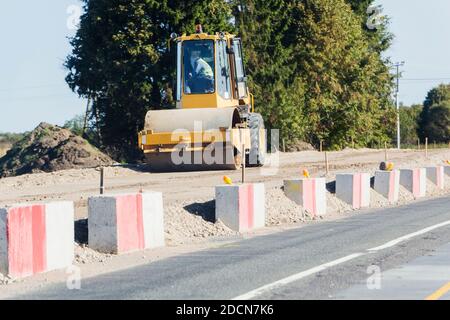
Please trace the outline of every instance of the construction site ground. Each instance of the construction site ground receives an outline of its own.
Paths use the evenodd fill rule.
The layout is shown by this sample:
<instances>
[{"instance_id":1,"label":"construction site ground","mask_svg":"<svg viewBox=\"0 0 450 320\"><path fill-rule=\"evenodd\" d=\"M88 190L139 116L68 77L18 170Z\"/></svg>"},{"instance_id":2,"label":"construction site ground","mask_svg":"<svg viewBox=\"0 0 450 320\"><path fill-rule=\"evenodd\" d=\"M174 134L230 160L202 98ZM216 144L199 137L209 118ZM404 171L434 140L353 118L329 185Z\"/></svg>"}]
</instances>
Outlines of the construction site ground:
<instances>
[{"instance_id":1,"label":"construction site ground","mask_svg":"<svg viewBox=\"0 0 450 320\"><path fill-rule=\"evenodd\" d=\"M232 178L235 183L240 183L241 171L218 171L163 173L151 173L138 166L118 166L105 168L105 183L106 193L120 193L150 190L163 192L165 211L165 227L167 247L117 256L97 253L87 247L87 198L99 194L99 169L77 169L48 173L40 173L0 179L0 206L31 202L69 200L75 202L76 228L76 265L81 267L83 278L147 263L171 256L218 246L226 246L239 239L275 232L327 220L333 220L359 214L334 196L332 183L336 173L353 172L374 172L385 158L385 150L363 149L355 150L349 149L341 151L328 153L329 172L326 176L325 161L325 154L315 151L309 151L290 153L279 153L279 167L259 168L247 168L246 173L246 182L263 182L266 187L266 220L267 228L248 234L238 235L220 223L214 223L214 187L222 183L222 177L226 175ZM312 176L325 176L330 183L328 187L331 192L327 194L328 212L326 216L313 220L304 214L300 207L285 197L282 190L283 180L300 177L304 168L308 169ZM388 160L394 163L396 169L443 165L445 160L450 159L450 148L429 150L427 158L423 150L388 150ZM16 293L38 288L48 283L65 281L68 276L64 270L17 281L3 279L0 283L9 284L0 290L0 299L12 296ZM450 194L450 180L446 177L446 190L437 190L428 182L428 197L441 197ZM372 190L372 208L392 206L373 190ZM399 205L415 201L410 194L401 187Z\"/></svg>"}]
</instances>

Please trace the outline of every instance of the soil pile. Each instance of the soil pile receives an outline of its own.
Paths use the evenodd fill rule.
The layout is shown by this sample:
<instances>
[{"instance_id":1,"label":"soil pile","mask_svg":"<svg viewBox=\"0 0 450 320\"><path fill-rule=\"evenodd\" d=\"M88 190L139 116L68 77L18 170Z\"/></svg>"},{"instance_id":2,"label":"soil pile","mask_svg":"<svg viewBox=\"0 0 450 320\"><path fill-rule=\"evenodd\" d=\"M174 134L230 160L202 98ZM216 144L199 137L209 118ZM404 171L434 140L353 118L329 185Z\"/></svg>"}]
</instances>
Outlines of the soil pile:
<instances>
[{"instance_id":1,"label":"soil pile","mask_svg":"<svg viewBox=\"0 0 450 320\"><path fill-rule=\"evenodd\" d=\"M42 123L14 145L0 160L0 177L4 177L41 172L51 172L68 169L93 167L109 165L115 163L112 159L91 145L83 138L74 134L69 130L46 123Z\"/></svg>"},{"instance_id":2,"label":"soil pile","mask_svg":"<svg viewBox=\"0 0 450 320\"><path fill-rule=\"evenodd\" d=\"M314 151L315 149L312 145L306 142L299 140L294 140L294 141L287 143L285 147L286 147L286 152L290 152L307 151Z\"/></svg>"}]
</instances>

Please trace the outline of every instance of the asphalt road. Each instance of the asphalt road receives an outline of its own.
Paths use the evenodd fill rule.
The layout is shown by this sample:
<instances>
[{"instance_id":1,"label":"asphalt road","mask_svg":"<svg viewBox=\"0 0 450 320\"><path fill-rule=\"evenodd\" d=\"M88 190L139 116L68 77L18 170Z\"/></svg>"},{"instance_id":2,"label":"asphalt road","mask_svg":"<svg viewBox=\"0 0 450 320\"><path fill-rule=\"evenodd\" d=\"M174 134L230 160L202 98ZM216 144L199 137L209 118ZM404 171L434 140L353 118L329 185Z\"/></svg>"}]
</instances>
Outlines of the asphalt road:
<instances>
[{"instance_id":1,"label":"asphalt road","mask_svg":"<svg viewBox=\"0 0 450 320\"><path fill-rule=\"evenodd\" d=\"M363 283L358 284L340 292L334 297L337 299L350 299L354 300L363 299L379 300L392 299L407 299L450 300L450 243L439 248L435 251L415 259L407 263L385 271L380 274L371 273L371 277Z\"/></svg>"},{"instance_id":2,"label":"asphalt road","mask_svg":"<svg viewBox=\"0 0 450 320\"><path fill-rule=\"evenodd\" d=\"M445 258L446 246L450 241L450 196L389 209L362 211L349 218L331 222L324 222L273 234L253 238L196 253L182 255L134 268L82 280L81 290L68 290L65 284L55 285L17 297L27 299L231 299L235 298L256 299L335 299L372 298L365 284L374 271L381 271L383 275L391 270L413 263L418 259L439 253L441 266L450 260ZM391 295L384 298L400 299L405 298L424 299L428 290L417 291L416 295L407 294L409 289L401 287ZM441 280L429 283L430 293L438 289L440 283L445 284L446 273L441 273ZM418 271L412 280L424 281ZM382 288L387 286L383 281L390 278L382 277Z\"/></svg>"}]
</instances>

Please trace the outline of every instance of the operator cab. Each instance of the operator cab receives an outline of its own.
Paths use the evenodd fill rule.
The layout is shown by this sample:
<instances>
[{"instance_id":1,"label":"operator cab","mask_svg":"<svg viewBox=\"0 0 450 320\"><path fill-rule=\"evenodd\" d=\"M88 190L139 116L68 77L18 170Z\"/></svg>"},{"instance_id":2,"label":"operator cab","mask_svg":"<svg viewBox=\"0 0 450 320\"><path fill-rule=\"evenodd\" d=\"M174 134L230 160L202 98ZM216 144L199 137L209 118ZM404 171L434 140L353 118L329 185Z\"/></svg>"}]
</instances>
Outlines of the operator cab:
<instances>
[{"instance_id":1,"label":"operator cab","mask_svg":"<svg viewBox=\"0 0 450 320\"><path fill-rule=\"evenodd\" d=\"M195 34L178 36L174 35L173 40L177 42L177 69L176 96L177 108L213 108L232 107L251 104L247 84L247 77L245 76L242 56L241 39L227 33L218 33L211 35L202 32L200 26Z\"/></svg>"},{"instance_id":2,"label":"operator cab","mask_svg":"<svg viewBox=\"0 0 450 320\"><path fill-rule=\"evenodd\" d=\"M215 68L214 53L214 40L189 40L183 42L183 49L184 81L184 94L203 94L214 93L215 89L215 76L214 72Z\"/></svg>"}]
</instances>

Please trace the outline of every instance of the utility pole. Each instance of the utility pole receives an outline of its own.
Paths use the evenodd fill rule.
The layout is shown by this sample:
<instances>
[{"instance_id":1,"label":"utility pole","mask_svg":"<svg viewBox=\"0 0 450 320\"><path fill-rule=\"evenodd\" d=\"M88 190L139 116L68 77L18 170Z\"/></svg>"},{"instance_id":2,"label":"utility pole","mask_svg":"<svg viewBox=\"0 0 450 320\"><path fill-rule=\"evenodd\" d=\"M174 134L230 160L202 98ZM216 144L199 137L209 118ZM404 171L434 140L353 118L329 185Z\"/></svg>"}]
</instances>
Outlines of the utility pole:
<instances>
[{"instance_id":1,"label":"utility pole","mask_svg":"<svg viewBox=\"0 0 450 320\"><path fill-rule=\"evenodd\" d=\"M403 60L402 62L398 62L394 64L394 67L396 67L396 83L395 98L396 102L397 118L397 149L401 150L401 145L400 126L400 115L399 96L398 98L399 90L400 68L402 65L403 67L405 63Z\"/></svg>"}]
</instances>

